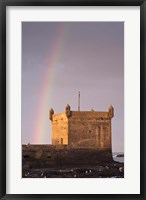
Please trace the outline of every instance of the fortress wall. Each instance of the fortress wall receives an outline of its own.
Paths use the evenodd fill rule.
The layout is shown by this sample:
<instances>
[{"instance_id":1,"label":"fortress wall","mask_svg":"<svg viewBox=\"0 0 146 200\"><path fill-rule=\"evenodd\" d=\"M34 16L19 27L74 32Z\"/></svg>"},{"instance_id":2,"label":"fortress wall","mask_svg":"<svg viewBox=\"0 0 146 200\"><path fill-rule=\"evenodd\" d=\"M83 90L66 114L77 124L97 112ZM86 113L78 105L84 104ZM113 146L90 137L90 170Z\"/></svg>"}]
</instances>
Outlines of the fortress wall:
<instances>
[{"instance_id":1,"label":"fortress wall","mask_svg":"<svg viewBox=\"0 0 146 200\"><path fill-rule=\"evenodd\" d=\"M106 148L111 148L111 120L103 120L103 122L98 123L98 127L100 127L101 134L100 143L100 147L103 148L101 147ZM98 134L99 136L100 132L98 132Z\"/></svg>"},{"instance_id":2,"label":"fortress wall","mask_svg":"<svg viewBox=\"0 0 146 200\"><path fill-rule=\"evenodd\" d=\"M30 169L37 169L41 168L54 169L59 169L74 168L72 167L79 168L92 167L105 164L108 163L108 164L113 162L112 154L111 149L106 149L86 148L70 148L69 149L67 145L24 145L23 144L22 149L23 160L28 163Z\"/></svg>"},{"instance_id":3,"label":"fortress wall","mask_svg":"<svg viewBox=\"0 0 146 200\"><path fill-rule=\"evenodd\" d=\"M72 147L83 147L87 148L91 147L102 148L111 148L111 127L110 129L111 120L112 119L108 118L108 113L106 112L76 112L72 111L71 117L69 117L69 146Z\"/></svg>"},{"instance_id":4,"label":"fortress wall","mask_svg":"<svg viewBox=\"0 0 146 200\"><path fill-rule=\"evenodd\" d=\"M73 119L75 118L70 117L69 120L69 146L74 147L94 147L96 146L95 135L95 124L94 120L92 120L84 118L79 118L75 120Z\"/></svg>"},{"instance_id":5,"label":"fortress wall","mask_svg":"<svg viewBox=\"0 0 146 200\"><path fill-rule=\"evenodd\" d=\"M112 106L111 105L108 111L109 112L98 112L93 110L91 111L71 111L69 105L67 105L64 113L56 114L54 114L54 112L51 108L50 113L50 117L49 117L52 122L52 144L55 145L68 145L69 148L86 148L111 149L111 120L114 115L114 111Z\"/></svg>"},{"instance_id":6,"label":"fortress wall","mask_svg":"<svg viewBox=\"0 0 146 200\"><path fill-rule=\"evenodd\" d=\"M64 144L68 144L68 119L65 114L66 113L62 113L58 114L54 114L52 120L52 143L53 145Z\"/></svg>"},{"instance_id":7,"label":"fortress wall","mask_svg":"<svg viewBox=\"0 0 146 200\"><path fill-rule=\"evenodd\" d=\"M85 117L93 119L98 118L108 118L109 116L109 112L104 112L90 111L71 111L71 114L72 118L75 118L73 119L81 117Z\"/></svg>"}]
</instances>

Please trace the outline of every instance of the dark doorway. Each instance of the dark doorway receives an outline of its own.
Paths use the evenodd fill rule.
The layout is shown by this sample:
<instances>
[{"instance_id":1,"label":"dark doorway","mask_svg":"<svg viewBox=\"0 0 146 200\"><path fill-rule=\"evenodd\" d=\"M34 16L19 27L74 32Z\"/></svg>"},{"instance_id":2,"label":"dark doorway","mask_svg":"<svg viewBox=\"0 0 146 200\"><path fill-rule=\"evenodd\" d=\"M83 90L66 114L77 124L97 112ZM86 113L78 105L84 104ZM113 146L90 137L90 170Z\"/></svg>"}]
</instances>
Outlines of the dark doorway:
<instances>
[{"instance_id":1,"label":"dark doorway","mask_svg":"<svg viewBox=\"0 0 146 200\"><path fill-rule=\"evenodd\" d=\"M63 138L61 138L61 145L63 145Z\"/></svg>"}]
</instances>

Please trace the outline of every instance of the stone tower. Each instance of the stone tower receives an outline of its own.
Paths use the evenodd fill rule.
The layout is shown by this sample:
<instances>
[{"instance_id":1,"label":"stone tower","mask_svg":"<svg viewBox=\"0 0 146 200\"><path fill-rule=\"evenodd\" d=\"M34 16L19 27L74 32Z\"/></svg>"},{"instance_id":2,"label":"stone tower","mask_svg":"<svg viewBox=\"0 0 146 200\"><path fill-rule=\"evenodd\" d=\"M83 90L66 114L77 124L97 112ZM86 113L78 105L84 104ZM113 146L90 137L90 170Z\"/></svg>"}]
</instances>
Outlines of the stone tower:
<instances>
[{"instance_id":1,"label":"stone tower","mask_svg":"<svg viewBox=\"0 0 146 200\"><path fill-rule=\"evenodd\" d=\"M93 110L91 111L71 111L71 107L67 104L65 108L65 112L57 114L54 114L54 110L52 108L49 112L49 117L52 122L52 144L55 145L68 145L68 147L73 148L90 148L107 149L111 149L111 137L112 133L111 128L111 119L113 118L114 114L114 107L110 106L108 111L106 112L98 112Z\"/></svg>"}]
</instances>

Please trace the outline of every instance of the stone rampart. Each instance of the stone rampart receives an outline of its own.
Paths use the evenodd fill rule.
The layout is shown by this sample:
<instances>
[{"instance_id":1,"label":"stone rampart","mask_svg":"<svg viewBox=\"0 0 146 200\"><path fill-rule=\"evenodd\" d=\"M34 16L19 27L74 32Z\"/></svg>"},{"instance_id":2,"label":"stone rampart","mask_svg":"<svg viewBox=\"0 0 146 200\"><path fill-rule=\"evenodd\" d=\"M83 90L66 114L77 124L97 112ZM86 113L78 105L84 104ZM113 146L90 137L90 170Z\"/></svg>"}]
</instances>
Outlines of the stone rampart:
<instances>
[{"instance_id":1,"label":"stone rampart","mask_svg":"<svg viewBox=\"0 0 146 200\"><path fill-rule=\"evenodd\" d=\"M106 149L86 148L70 148L69 149L67 145L60 145L56 146L52 145L24 145L22 146L22 150L23 160L24 158L27 163L29 163L29 168L51 168L55 169L56 168L81 167L96 166L102 164L110 163L113 162L111 149Z\"/></svg>"}]
</instances>

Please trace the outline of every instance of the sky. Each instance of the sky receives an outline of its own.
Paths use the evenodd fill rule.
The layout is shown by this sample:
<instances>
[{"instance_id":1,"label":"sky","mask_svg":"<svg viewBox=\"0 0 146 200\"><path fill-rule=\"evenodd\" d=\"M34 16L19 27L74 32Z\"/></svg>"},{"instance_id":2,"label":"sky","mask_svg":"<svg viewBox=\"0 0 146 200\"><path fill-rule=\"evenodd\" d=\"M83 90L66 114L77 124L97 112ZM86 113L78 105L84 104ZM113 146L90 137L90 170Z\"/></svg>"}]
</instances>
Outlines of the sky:
<instances>
[{"instance_id":1,"label":"sky","mask_svg":"<svg viewBox=\"0 0 146 200\"><path fill-rule=\"evenodd\" d=\"M80 103L80 107L81 111L89 111L93 109L96 111L108 111L109 106L113 105L115 114L112 120L112 148L114 152L124 152L124 22L22 22L22 91L22 103L21 101L22 114L21 118L22 140L22 144L51 144L51 122L48 113L51 108L53 108L55 113L60 113L65 111L65 107L68 103L71 107L71 110L78 110L78 91L80 91L81 98Z\"/></svg>"}]
</instances>

